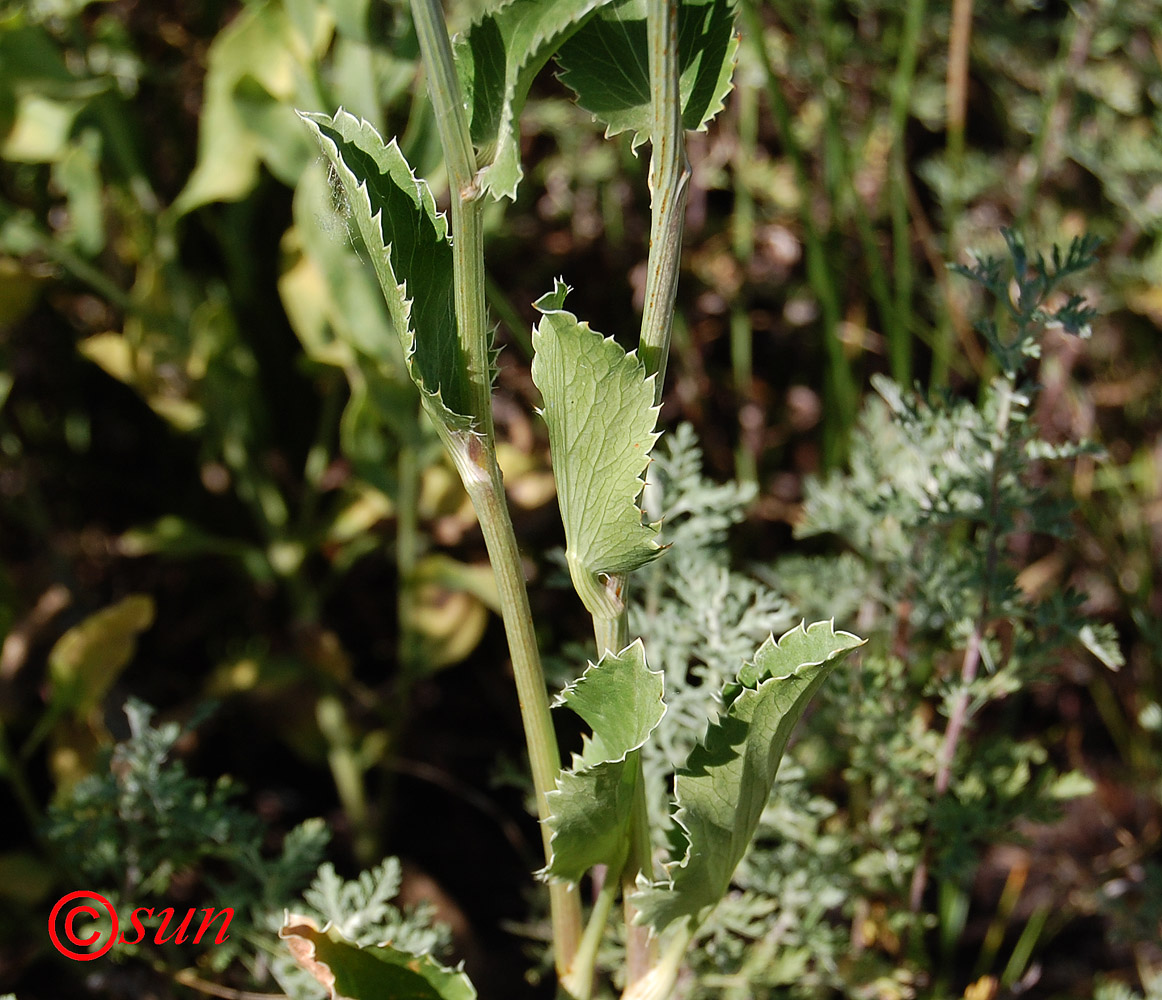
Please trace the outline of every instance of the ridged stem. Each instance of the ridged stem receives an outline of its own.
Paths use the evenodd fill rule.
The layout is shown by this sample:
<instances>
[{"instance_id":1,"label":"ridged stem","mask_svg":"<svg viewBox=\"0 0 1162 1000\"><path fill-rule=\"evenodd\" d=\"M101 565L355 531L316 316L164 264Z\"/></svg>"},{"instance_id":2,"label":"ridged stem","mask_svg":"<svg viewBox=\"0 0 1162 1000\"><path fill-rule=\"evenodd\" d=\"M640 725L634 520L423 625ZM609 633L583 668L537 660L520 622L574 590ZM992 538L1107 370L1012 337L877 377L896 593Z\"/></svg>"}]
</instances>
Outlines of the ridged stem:
<instances>
[{"instance_id":1,"label":"ridged stem","mask_svg":"<svg viewBox=\"0 0 1162 1000\"><path fill-rule=\"evenodd\" d=\"M555 788L560 762L522 565L497 462L491 402L491 370L487 333L481 192L475 182L475 160L468 123L467 108L455 69L449 37L438 0L412 0L412 9L450 182L455 306L462 352L467 362L472 386L472 411L477 433L458 432L437 423L440 435L455 464L477 514L497 584L528 750L546 861L550 858L548 793ZM555 884L549 886L555 962L559 980L569 976L581 935L581 915L576 887Z\"/></svg>"}]
</instances>

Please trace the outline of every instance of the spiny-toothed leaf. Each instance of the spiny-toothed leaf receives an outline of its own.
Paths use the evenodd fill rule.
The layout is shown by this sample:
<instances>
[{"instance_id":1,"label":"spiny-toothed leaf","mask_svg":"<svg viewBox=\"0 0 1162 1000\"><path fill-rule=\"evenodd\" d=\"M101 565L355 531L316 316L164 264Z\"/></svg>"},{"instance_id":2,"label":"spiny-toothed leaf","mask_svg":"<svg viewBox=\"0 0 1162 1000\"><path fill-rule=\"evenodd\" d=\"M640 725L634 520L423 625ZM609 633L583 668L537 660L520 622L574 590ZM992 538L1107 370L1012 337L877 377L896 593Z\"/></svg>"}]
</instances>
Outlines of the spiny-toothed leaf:
<instances>
[{"instance_id":1,"label":"spiny-toothed leaf","mask_svg":"<svg viewBox=\"0 0 1162 1000\"><path fill-rule=\"evenodd\" d=\"M471 136L485 163L478 176L478 183L495 197L515 198L522 171L520 163L519 117L534 77L558 48L604 0L511 0L484 14L464 35L456 38L455 57L458 74L469 105Z\"/></svg>"},{"instance_id":2,"label":"spiny-toothed leaf","mask_svg":"<svg viewBox=\"0 0 1162 1000\"><path fill-rule=\"evenodd\" d=\"M558 54L562 81L576 93L579 103L605 124L607 136L627 131L632 132L634 147L648 139L653 128L646 18L647 0L625 0L605 7L592 17L562 46ZM681 0L678 17L680 86L683 127L699 131L719 112L730 89L739 41L734 28L735 4L732 0Z\"/></svg>"},{"instance_id":3,"label":"spiny-toothed leaf","mask_svg":"<svg viewBox=\"0 0 1162 1000\"><path fill-rule=\"evenodd\" d=\"M340 109L335 116L300 113L320 144L338 180L346 207L354 220L386 298L391 316L402 340L409 371L433 417L453 431L466 431L473 427L471 384L457 331L453 291L452 249L447 224L424 180L416 178L395 141L385 144L373 126Z\"/></svg>"},{"instance_id":4,"label":"spiny-toothed leaf","mask_svg":"<svg viewBox=\"0 0 1162 1000\"><path fill-rule=\"evenodd\" d=\"M748 848L768 799L791 732L813 694L844 655L865 641L833 627L833 622L818 622L806 628L801 624L777 642L771 637L756 652L753 663L746 665L732 689L724 693L725 709L675 778L676 820L685 841L685 856L667 865L670 882L651 885L632 896L644 920L660 931L678 919L689 918L695 928L728 890L735 870Z\"/></svg>"},{"instance_id":5,"label":"spiny-toothed leaf","mask_svg":"<svg viewBox=\"0 0 1162 1000\"><path fill-rule=\"evenodd\" d=\"M562 308L568 288L558 280L553 290L535 303L543 315L533 334L532 378L545 400L542 412L548 426L551 458L566 538L566 555L574 585L590 613L600 617L615 616L600 576L631 571L658 555L657 525L644 525L638 502L650 451L659 436L654 430L658 409L654 404L654 376L647 376L643 364L634 352L628 354L611 338L606 338Z\"/></svg>"},{"instance_id":6,"label":"spiny-toothed leaf","mask_svg":"<svg viewBox=\"0 0 1162 1000\"><path fill-rule=\"evenodd\" d=\"M288 915L279 933L299 965L314 977L328 992L328 1000L476 1000L476 990L463 972L442 966L427 955L416 955L393 948L390 944L361 948L347 941L331 926L319 930L311 918Z\"/></svg>"},{"instance_id":7,"label":"spiny-toothed leaf","mask_svg":"<svg viewBox=\"0 0 1162 1000\"><path fill-rule=\"evenodd\" d=\"M571 708L591 727L592 735L584 740L581 754L573 756L573 769L560 773L556 790L549 793L552 855L543 876L575 883L596 863L620 867L628 852L632 808L639 771L635 757L665 713L662 672L649 671L640 639L617 654L607 653L559 696L557 703Z\"/></svg>"}]
</instances>

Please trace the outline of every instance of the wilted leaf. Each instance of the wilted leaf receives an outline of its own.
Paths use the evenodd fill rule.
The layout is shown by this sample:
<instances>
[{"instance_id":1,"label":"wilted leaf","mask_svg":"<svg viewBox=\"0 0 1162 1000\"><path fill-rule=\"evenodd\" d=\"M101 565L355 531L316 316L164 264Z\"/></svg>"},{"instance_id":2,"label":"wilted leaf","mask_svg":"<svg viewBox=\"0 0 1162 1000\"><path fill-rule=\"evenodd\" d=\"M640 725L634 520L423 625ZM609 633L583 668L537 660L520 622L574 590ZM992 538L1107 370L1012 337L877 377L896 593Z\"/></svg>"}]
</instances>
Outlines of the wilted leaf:
<instances>
[{"instance_id":1,"label":"wilted leaf","mask_svg":"<svg viewBox=\"0 0 1162 1000\"><path fill-rule=\"evenodd\" d=\"M133 656L138 635L152 625L155 611L153 599L146 595L130 595L116 604L97 612L69 630L57 641L49 655L49 675L53 685L53 701L61 708L72 710L81 717L96 707Z\"/></svg>"},{"instance_id":2,"label":"wilted leaf","mask_svg":"<svg viewBox=\"0 0 1162 1000\"><path fill-rule=\"evenodd\" d=\"M83 107L82 101L58 100L30 91L19 98L16 105L14 123L0 146L0 158L15 162L47 163L56 161L64 156L74 121Z\"/></svg>"},{"instance_id":3,"label":"wilted leaf","mask_svg":"<svg viewBox=\"0 0 1162 1000\"><path fill-rule=\"evenodd\" d=\"M312 58L304 49L304 42L282 4L268 1L246 5L216 38L210 47L202 113L199 128L197 164L173 209L181 215L209 202L238 200L250 192L257 181L259 164L265 160L286 183L293 183L310 158L310 147L297 128L291 106L296 95L297 75L303 72L298 63ZM316 50L326 39L317 37L309 40Z\"/></svg>"}]
</instances>

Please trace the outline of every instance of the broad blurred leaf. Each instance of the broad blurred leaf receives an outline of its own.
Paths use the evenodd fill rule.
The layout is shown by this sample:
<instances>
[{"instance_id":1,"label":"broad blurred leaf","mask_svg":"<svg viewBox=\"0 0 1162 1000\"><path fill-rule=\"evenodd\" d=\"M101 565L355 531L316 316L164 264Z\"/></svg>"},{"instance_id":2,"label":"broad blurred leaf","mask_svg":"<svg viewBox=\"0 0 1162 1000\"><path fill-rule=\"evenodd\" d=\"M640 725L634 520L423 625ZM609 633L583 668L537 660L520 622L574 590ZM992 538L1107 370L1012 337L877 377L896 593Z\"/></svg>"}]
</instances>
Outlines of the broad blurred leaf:
<instances>
[{"instance_id":1,"label":"broad blurred leaf","mask_svg":"<svg viewBox=\"0 0 1162 1000\"><path fill-rule=\"evenodd\" d=\"M52 170L53 179L67 197L69 224L67 237L85 255L94 255L100 251L105 241L102 196L102 179L100 171L101 139L100 133L94 129L84 129L76 141L72 142Z\"/></svg>"},{"instance_id":2,"label":"broad blurred leaf","mask_svg":"<svg viewBox=\"0 0 1162 1000\"><path fill-rule=\"evenodd\" d=\"M498 602L491 566L470 567L439 554L424 558L416 567L409 613L411 626L419 638L418 662L427 670L435 671L460 662L472 652L482 639L488 623L488 610L480 594L490 596L493 608Z\"/></svg>"},{"instance_id":3,"label":"broad blurred leaf","mask_svg":"<svg viewBox=\"0 0 1162 1000\"><path fill-rule=\"evenodd\" d=\"M320 931L309 918L289 916L278 934L287 944L296 961L327 990L328 1000L475 1000L477 993L463 972L442 967L428 955L415 955L395 949L389 944L360 948L344 940L334 928Z\"/></svg>"},{"instance_id":4,"label":"broad blurred leaf","mask_svg":"<svg viewBox=\"0 0 1162 1000\"><path fill-rule=\"evenodd\" d=\"M560 48L558 59L563 69L560 79L576 93L580 104L607 125L607 136L631 130L635 146L648 139L652 130L651 93L646 21L647 0L626 0L602 8ZM679 9L679 67L683 125L688 129L701 129L719 112L730 89L739 40L734 28L735 6L732 0L682 0Z\"/></svg>"},{"instance_id":5,"label":"broad blurred leaf","mask_svg":"<svg viewBox=\"0 0 1162 1000\"><path fill-rule=\"evenodd\" d=\"M456 67L469 105L471 134L486 166L478 173L481 186L495 197L514 198L521 177L519 119L532 80L551 56L597 7L608 0L511 0L489 11L455 42Z\"/></svg>"},{"instance_id":6,"label":"broad blurred leaf","mask_svg":"<svg viewBox=\"0 0 1162 1000\"><path fill-rule=\"evenodd\" d=\"M73 100L56 100L39 93L26 93L19 98L16 104L13 124L0 147L0 157L12 161L38 163L54 162L64 156L74 121L83 106L82 102Z\"/></svg>"},{"instance_id":7,"label":"broad blurred leaf","mask_svg":"<svg viewBox=\"0 0 1162 1000\"><path fill-rule=\"evenodd\" d=\"M154 618L154 602L148 595L132 595L109 607L97 612L67 631L55 644L49 655L49 675L53 685L53 701L61 708L69 709L81 717L96 708L134 654L138 635L152 625Z\"/></svg>"},{"instance_id":8,"label":"broad blurred leaf","mask_svg":"<svg viewBox=\"0 0 1162 1000\"><path fill-rule=\"evenodd\" d=\"M566 537L566 555L574 585L590 613L611 617L600 575L631 571L656 557L662 551L656 541L657 525L645 525L637 502L651 450L659 435L654 429L658 410L654 403L654 376L647 376L642 362L562 308L568 288L558 281L554 290L535 303L543 316L533 334L534 356L531 375L544 399L543 415L548 426L552 464Z\"/></svg>"},{"instance_id":9,"label":"broad blurred leaf","mask_svg":"<svg viewBox=\"0 0 1162 1000\"><path fill-rule=\"evenodd\" d=\"M327 38L302 39L282 4L269 0L245 6L215 39L210 48L202 112L200 119L197 164L173 209L181 215L209 202L238 200L246 195L257 181L259 163L265 160L282 181L292 184L310 159L310 147L297 127L293 110L304 69Z\"/></svg>"},{"instance_id":10,"label":"broad blurred leaf","mask_svg":"<svg viewBox=\"0 0 1162 1000\"><path fill-rule=\"evenodd\" d=\"M548 794L551 815L547 821L552 833L550 861L542 873L547 878L576 883L595 864L605 864L619 870L628 853L632 810L640 768L636 764L638 752L664 715L663 673L648 670L643 644L638 640L617 654L606 653L597 665L590 665L581 678L564 690L556 702L573 710L591 727L592 735L584 740L581 754L573 756L573 769L560 773L556 789Z\"/></svg>"},{"instance_id":11,"label":"broad blurred leaf","mask_svg":"<svg viewBox=\"0 0 1162 1000\"><path fill-rule=\"evenodd\" d=\"M632 897L644 920L660 931L679 918L689 918L696 927L727 892L735 870L749 846L771 792L777 771L793 728L816 691L845 654L865 642L850 633L835 630L832 622L817 622L809 627L798 626L776 642L772 636L758 649L753 662L744 666L737 682L724 691L725 709L675 778L676 820L685 843L685 855L667 864L671 882L655 884Z\"/></svg>"}]
</instances>

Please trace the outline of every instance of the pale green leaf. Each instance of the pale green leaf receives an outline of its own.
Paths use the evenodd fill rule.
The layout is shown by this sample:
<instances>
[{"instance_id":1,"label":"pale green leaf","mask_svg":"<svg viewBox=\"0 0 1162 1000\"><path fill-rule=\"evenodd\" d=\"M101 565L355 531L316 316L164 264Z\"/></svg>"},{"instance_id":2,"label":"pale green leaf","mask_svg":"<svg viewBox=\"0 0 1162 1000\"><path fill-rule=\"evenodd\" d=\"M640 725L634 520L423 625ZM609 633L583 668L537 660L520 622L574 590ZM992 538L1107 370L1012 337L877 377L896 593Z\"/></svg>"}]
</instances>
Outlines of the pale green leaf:
<instances>
[{"instance_id":1,"label":"pale green leaf","mask_svg":"<svg viewBox=\"0 0 1162 1000\"><path fill-rule=\"evenodd\" d=\"M14 122L0 146L0 158L15 162L47 163L57 161L65 155L75 119L84 106L80 101L59 101L35 92L30 92L20 96L16 103Z\"/></svg>"},{"instance_id":2,"label":"pale green leaf","mask_svg":"<svg viewBox=\"0 0 1162 1000\"><path fill-rule=\"evenodd\" d=\"M1120 647L1117 633L1113 625L1108 623L1096 624L1088 623L1079 628L1078 637L1084 646L1104 665L1112 671L1118 671L1126 662Z\"/></svg>"},{"instance_id":3,"label":"pale green leaf","mask_svg":"<svg viewBox=\"0 0 1162 1000\"><path fill-rule=\"evenodd\" d=\"M647 376L643 364L634 353L627 354L611 337L607 339L561 307L568 287L558 281L554 290L536 303L543 316L533 334L532 378L543 396L553 469L566 538L566 554L574 585L591 613L608 618L601 576L634 570L662 552L656 541L657 526L643 524L638 501L650 452L659 435L654 429L659 409L654 405L654 376Z\"/></svg>"},{"instance_id":4,"label":"pale green leaf","mask_svg":"<svg viewBox=\"0 0 1162 1000\"><path fill-rule=\"evenodd\" d=\"M478 175L478 183L495 197L514 198L521 177L519 117L534 77L551 56L597 7L609 0L511 0L484 14L455 44L455 57L458 74L469 106L471 136L485 164Z\"/></svg>"},{"instance_id":5,"label":"pale green leaf","mask_svg":"<svg viewBox=\"0 0 1162 1000\"><path fill-rule=\"evenodd\" d=\"M556 702L573 710L591 727L592 735L585 738L581 754L574 755L572 768L559 776L556 789L549 793L552 856L544 871L545 877L576 883L595 863L619 867L628 852L631 812L640 768L636 764L637 753L664 716L663 673L649 670L640 639L617 654L606 653L597 665L590 665L580 679L563 691Z\"/></svg>"},{"instance_id":6,"label":"pale green leaf","mask_svg":"<svg viewBox=\"0 0 1162 1000\"><path fill-rule=\"evenodd\" d=\"M95 709L132 658L135 651L138 636L153 624L155 612L154 601L149 595L138 594L128 596L117 603L93 614L63 634L49 653L49 675L53 684L53 702L60 709L69 709L81 716Z\"/></svg>"},{"instance_id":7,"label":"pale green leaf","mask_svg":"<svg viewBox=\"0 0 1162 1000\"><path fill-rule=\"evenodd\" d=\"M476 991L463 971L445 968L428 955L416 955L396 949L389 944L361 948L347 941L333 928L327 927L320 931L310 918L288 916L279 932L298 964L314 977L328 992L328 1000L476 1000Z\"/></svg>"},{"instance_id":8,"label":"pale green leaf","mask_svg":"<svg viewBox=\"0 0 1162 1000\"><path fill-rule=\"evenodd\" d=\"M718 721L710 726L701 744L695 748L674 781L678 810L675 817L685 841L685 855L667 865L671 882L652 885L633 896L643 919L660 931L678 919L687 918L697 927L728 890L736 867L748 848L765 807L792 730L809 701L842 656L865 642L850 633L835 630L832 622L818 622L806 627L802 624L776 642L772 636L757 651L753 662L741 670L738 683L724 693L725 708Z\"/></svg>"},{"instance_id":9,"label":"pale green leaf","mask_svg":"<svg viewBox=\"0 0 1162 1000\"><path fill-rule=\"evenodd\" d=\"M579 103L607 126L607 136L632 131L635 146L649 138L652 130L651 92L646 22L646 0L624 0L601 9L561 47L557 58L563 69L561 78L577 95ZM739 41L734 28L735 10L734 0L682 0L679 9L679 68L683 126L699 131L719 112L730 89Z\"/></svg>"},{"instance_id":10,"label":"pale green leaf","mask_svg":"<svg viewBox=\"0 0 1162 1000\"><path fill-rule=\"evenodd\" d=\"M425 181L416 178L394 140L386 145L372 125L341 110L333 117L322 114L303 114L334 170L344 199L383 290L393 322L402 339L408 369L433 417L453 431L467 431L473 426L470 381L458 335L453 296L452 249L445 217L436 211L434 199Z\"/></svg>"},{"instance_id":11,"label":"pale green leaf","mask_svg":"<svg viewBox=\"0 0 1162 1000\"><path fill-rule=\"evenodd\" d=\"M1047 795L1051 800L1062 801L1085 797L1093 794L1096 789L1096 784L1090 777L1081 771L1072 770L1056 776L1050 784L1047 790Z\"/></svg>"},{"instance_id":12,"label":"pale green leaf","mask_svg":"<svg viewBox=\"0 0 1162 1000\"><path fill-rule=\"evenodd\" d=\"M259 164L269 155L277 162L282 179L290 181L287 171L291 164L305 165L311 146L287 130L294 117L288 104L296 96L298 57L303 55L297 34L282 4L267 1L246 5L210 46L199 132L197 164L173 208L181 215L213 201L236 201L249 193L257 182ZM264 132L265 126L272 126L287 146L283 147Z\"/></svg>"}]
</instances>

